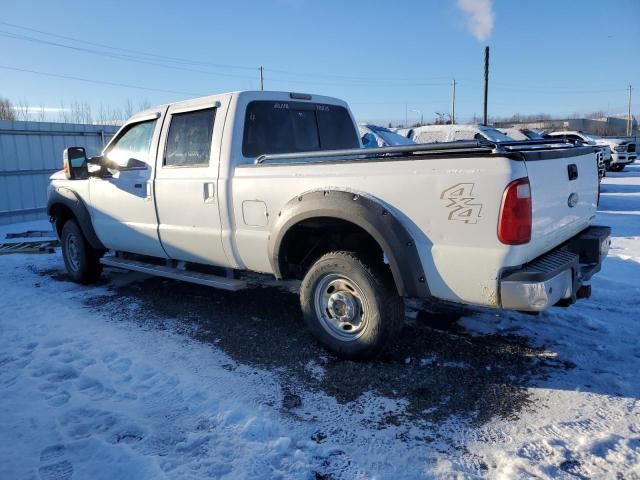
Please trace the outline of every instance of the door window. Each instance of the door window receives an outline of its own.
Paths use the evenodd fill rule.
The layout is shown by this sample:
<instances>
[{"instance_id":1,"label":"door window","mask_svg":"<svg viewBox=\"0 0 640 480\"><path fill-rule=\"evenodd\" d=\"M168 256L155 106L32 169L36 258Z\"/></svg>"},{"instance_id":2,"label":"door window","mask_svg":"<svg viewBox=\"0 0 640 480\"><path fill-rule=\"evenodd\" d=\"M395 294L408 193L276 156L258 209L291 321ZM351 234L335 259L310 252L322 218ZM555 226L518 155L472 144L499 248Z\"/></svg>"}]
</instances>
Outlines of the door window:
<instances>
[{"instance_id":1,"label":"door window","mask_svg":"<svg viewBox=\"0 0 640 480\"><path fill-rule=\"evenodd\" d=\"M197 111L176 114L172 115L171 122L167 138L164 161L164 166L178 167L187 166L205 166L209 164L215 109L211 108Z\"/></svg>"},{"instance_id":2,"label":"door window","mask_svg":"<svg viewBox=\"0 0 640 480\"><path fill-rule=\"evenodd\" d=\"M134 168L145 167L150 164L149 158L151 143L156 123L156 119L129 125L125 131L116 141L114 145L110 147L106 155L108 159L116 163L122 167Z\"/></svg>"}]
</instances>

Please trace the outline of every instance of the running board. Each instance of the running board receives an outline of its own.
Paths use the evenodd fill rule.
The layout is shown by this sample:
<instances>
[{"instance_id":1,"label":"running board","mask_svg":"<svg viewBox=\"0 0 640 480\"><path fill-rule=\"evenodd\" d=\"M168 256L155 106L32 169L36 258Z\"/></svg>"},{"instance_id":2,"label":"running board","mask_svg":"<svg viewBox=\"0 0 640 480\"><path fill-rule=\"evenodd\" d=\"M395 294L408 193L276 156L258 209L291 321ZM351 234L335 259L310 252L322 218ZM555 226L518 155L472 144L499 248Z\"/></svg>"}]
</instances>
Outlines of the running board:
<instances>
[{"instance_id":1,"label":"running board","mask_svg":"<svg viewBox=\"0 0 640 480\"><path fill-rule=\"evenodd\" d=\"M158 265L129 259L125 259L113 256L107 256L100 260L103 265L129 270L135 271L151 275L164 277L188 282L217 288L232 291L238 291L247 288L247 283L241 280L197 272L184 270L162 265Z\"/></svg>"}]
</instances>

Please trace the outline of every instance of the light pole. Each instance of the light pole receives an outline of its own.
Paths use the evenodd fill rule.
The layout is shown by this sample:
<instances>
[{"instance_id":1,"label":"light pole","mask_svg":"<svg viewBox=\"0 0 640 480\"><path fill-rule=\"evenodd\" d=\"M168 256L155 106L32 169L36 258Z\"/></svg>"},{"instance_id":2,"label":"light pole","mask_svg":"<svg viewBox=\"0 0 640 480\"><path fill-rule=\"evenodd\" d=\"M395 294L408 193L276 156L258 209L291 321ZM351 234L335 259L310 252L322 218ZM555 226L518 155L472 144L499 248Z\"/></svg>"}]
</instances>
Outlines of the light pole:
<instances>
[{"instance_id":1,"label":"light pole","mask_svg":"<svg viewBox=\"0 0 640 480\"><path fill-rule=\"evenodd\" d=\"M456 88L456 81L454 78L452 81L452 98L451 119L451 123L455 125L455 108Z\"/></svg>"},{"instance_id":2,"label":"light pole","mask_svg":"<svg viewBox=\"0 0 640 480\"><path fill-rule=\"evenodd\" d=\"M632 85L630 84L629 83L628 90L628 108L627 129L627 136L631 136L632 134L632 124L631 103Z\"/></svg>"}]
</instances>

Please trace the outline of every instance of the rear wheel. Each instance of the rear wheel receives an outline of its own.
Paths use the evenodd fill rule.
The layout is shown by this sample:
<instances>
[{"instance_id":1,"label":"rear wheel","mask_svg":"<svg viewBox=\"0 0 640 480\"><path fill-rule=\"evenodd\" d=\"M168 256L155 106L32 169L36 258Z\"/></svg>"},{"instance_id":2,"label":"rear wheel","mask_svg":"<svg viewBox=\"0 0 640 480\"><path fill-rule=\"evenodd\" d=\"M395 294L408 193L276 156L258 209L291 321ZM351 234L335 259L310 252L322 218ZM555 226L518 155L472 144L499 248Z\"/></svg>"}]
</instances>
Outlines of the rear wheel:
<instances>
[{"instance_id":1,"label":"rear wheel","mask_svg":"<svg viewBox=\"0 0 640 480\"><path fill-rule=\"evenodd\" d=\"M63 226L61 234L62 250L65 266L69 275L74 282L85 284L94 283L99 277L102 270L102 266L100 262L100 253L91 247L87 241L75 220L68 220Z\"/></svg>"},{"instance_id":2,"label":"rear wheel","mask_svg":"<svg viewBox=\"0 0 640 480\"><path fill-rule=\"evenodd\" d=\"M363 259L353 252L337 251L326 254L314 263L302 281L301 290L301 305L307 325L323 346L342 357L350 359L362 359L371 357L380 352L401 330L404 320L404 302L395 290L390 273L382 266L375 262Z\"/></svg>"}]
</instances>

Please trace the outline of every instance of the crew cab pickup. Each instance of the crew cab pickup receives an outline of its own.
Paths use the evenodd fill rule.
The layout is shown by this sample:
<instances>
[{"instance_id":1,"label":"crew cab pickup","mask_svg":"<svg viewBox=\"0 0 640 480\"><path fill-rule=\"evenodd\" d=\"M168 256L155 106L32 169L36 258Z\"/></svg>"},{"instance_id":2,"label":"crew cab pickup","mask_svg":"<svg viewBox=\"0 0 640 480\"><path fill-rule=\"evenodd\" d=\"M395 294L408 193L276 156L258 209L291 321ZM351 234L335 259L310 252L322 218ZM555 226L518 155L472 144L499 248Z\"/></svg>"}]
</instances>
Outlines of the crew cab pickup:
<instances>
[{"instance_id":1,"label":"crew cab pickup","mask_svg":"<svg viewBox=\"0 0 640 480\"><path fill-rule=\"evenodd\" d=\"M628 138L600 137L591 133L582 131L559 131L546 133L546 136L550 138L565 138L573 140L581 141L587 144L604 147L609 149L610 157L604 158L607 165L607 170L618 172L622 172L627 165L633 163L637 158L635 141Z\"/></svg>"},{"instance_id":2,"label":"crew cab pickup","mask_svg":"<svg viewBox=\"0 0 640 480\"><path fill-rule=\"evenodd\" d=\"M598 181L593 148L566 144L566 148L548 147L548 142L489 142L480 140L362 149L356 124L345 102L334 98L296 93L247 91L217 95L151 108L130 118L98 157L88 158L83 147L65 149L63 170L51 176L47 209L61 241L64 261L70 278L83 284L97 280L103 264L237 291L251 285L255 278L298 285L304 320L322 345L346 358L364 358L379 352L401 329L404 319L404 298L439 299L452 302L537 312L557 304L567 305L590 294L589 278L599 269L609 247L609 228L590 225L595 217Z\"/></svg>"}]
</instances>

